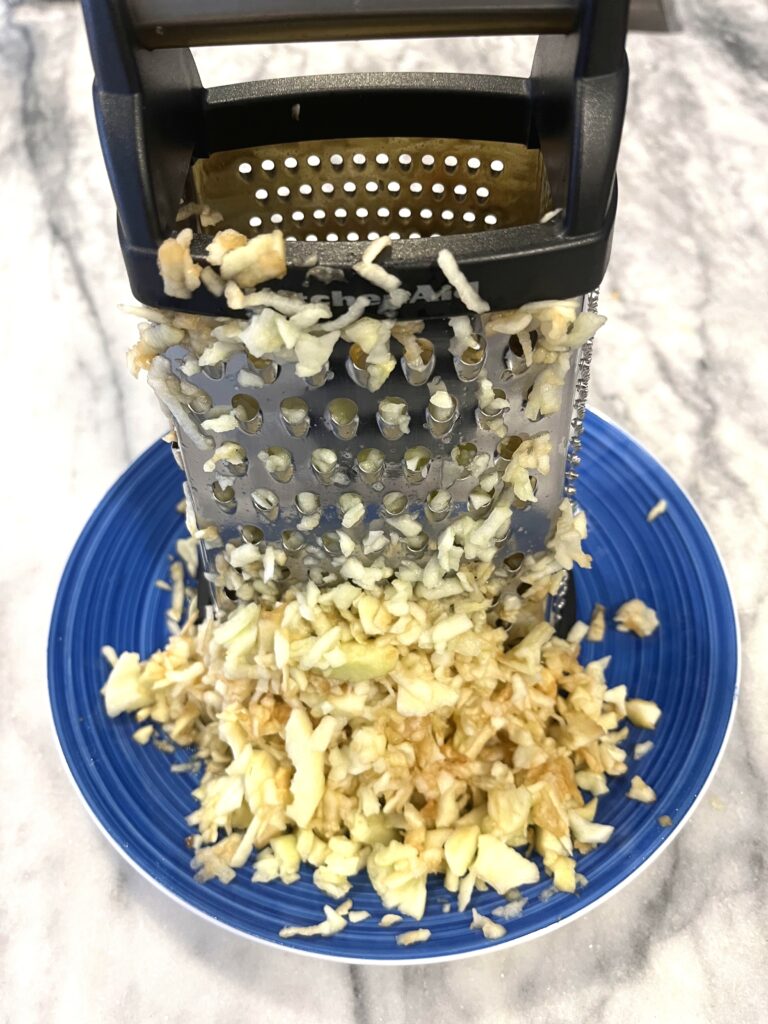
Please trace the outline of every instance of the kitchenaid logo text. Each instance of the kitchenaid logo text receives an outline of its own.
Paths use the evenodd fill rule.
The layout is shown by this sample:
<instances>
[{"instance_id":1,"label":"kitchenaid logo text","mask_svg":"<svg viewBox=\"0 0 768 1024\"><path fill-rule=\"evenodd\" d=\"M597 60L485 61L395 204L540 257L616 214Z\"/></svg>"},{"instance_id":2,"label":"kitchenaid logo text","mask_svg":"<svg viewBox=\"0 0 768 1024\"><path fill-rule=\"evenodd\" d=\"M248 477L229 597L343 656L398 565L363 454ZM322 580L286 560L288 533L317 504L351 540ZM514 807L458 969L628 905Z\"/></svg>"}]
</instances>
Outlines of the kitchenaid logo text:
<instances>
[{"instance_id":1,"label":"kitchenaid logo text","mask_svg":"<svg viewBox=\"0 0 768 1024\"><path fill-rule=\"evenodd\" d=\"M450 284L446 284L437 290L429 285L422 285L418 287L409 295L408 303L424 302L428 303L447 302L460 299L457 293ZM329 296L320 294L311 296L309 301L326 301L330 297L331 306L338 308L348 308L359 296L348 295L337 289L333 289ZM363 297L368 298L370 306L375 306L388 298L386 294L365 293ZM472 288L478 291L478 282L470 282Z\"/></svg>"}]
</instances>

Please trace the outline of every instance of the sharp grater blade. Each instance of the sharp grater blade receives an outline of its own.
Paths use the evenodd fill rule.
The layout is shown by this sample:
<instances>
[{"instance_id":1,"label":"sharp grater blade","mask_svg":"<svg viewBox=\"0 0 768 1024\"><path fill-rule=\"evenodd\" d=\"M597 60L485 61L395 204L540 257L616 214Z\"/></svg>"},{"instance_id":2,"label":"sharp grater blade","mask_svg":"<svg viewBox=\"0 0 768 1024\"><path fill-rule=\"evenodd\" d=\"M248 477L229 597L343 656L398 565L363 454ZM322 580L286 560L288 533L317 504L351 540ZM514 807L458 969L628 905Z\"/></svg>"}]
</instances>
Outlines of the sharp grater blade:
<instances>
[{"instance_id":1,"label":"sharp grater blade","mask_svg":"<svg viewBox=\"0 0 768 1024\"><path fill-rule=\"evenodd\" d=\"M524 414L526 399L541 365L527 366L517 338L487 331L480 316L470 322L478 347L453 356L449 347L454 333L448 321L435 318L418 327L421 364L410 366L404 353L380 391L368 391L363 364L356 365L354 348L338 344L325 372L309 382L296 376L292 368L239 353L186 379L195 388L189 411L198 426L235 410L236 428L216 434L216 445L237 444L239 458L210 465L211 451L201 451L178 423L174 448L187 477L187 495L197 528L212 527L211 540L203 544L204 567L220 606L249 593L230 564L216 558L227 545L253 544L277 553L280 581L332 579L343 556L360 557L364 564L382 556L398 566L405 560L424 568L447 526L468 513L480 528L501 497L503 471L520 442L548 433L551 445L549 474L530 474L536 501L514 500L511 528L494 538L496 571L506 576L511 587L524 556L542 550L554 526L563 496L574 497L591 356L591 340L570 354L558 411L532 422ZM482 377L509 406L499 415L484 415L478 406L478 386ZM180 347L166 353L179 378L189 353ZM433 401L437 387L450 397L440 409ZM597 291L584 299L583 307L596 312ZM552 604L557 616L564 600L564 589Z\"/></svg>"}]
</instances>

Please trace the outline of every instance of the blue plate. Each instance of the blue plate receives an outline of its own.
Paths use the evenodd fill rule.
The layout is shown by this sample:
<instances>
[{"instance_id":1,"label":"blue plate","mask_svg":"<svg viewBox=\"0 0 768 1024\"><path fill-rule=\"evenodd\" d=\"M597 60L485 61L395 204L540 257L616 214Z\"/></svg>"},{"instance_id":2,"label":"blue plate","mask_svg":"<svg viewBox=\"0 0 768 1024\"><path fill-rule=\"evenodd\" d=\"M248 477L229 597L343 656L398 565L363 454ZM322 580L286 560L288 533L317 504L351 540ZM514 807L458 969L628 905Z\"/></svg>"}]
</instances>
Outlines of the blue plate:
<instances>
[{"instance_id":1,"label":"blue plate","mask_svg":"<svg viewBox=\"0 0 768 1024\"><path fill-rule=\"evenodd\" d=\"M329 939L279 939L281 925L319 922L327 897L313 887L308 869L293 886L252 884L245 868L230 885L195 883L190 869L184 818L194 807L192 776L168 771L171 762L185 759L132 743L133 719L108 720L99 693L107 672L99 651L103 643L148 654L165 642L164 612L169 596L153 585L167 570L168 554L185 527L175 507L181 495L181 476L166 445L158 441L127 470L97 507L73 551L60 584L49 636L49 691L55 725L67 766L91 813L120 852L151 881L199 914L243 935L305 953L354 962L426 962L465 956L525 939L560 925L600 902L643 868L672 839L694 807L720 759L736 701L739 661L737 625L727 579L712 540L692 504L663 468L625 433L591 412L587 419L579 498L589 517L593 570L577 572L575 579L578 617L587 620L595 600L606 604L610 613L627 598L638 596L658 611L662 627L647 640L609 630L604 644L584 646L585 658L613 655L608 679L628 684L631 695L655 699L664 709L651 752L637 769L658 794L658 803L646 805L625 799L630 775L613 781L610 793L600 800L600 820L616 826L612 841L579 860L589 883L575 895L552 894L548 879L529 889L523 914L509 922L506 938L492 943L470 927L470 913L442 912L448 895L435 878L431 879L427 912L420 925L432 930L430 942L405 948L395 945L396 934L414 926L411 921L387 930L377 926L382 907L364 876L354 883L354 907L369 910L372 917ZM504 901L493 893L476 894L473 904L485 914ZM662 496L669 502L668 513L648 525L645 513ZM632 728L627 747L650 735ZM657 821L667 814L674 824L665 829Z\"/></svg>"}]
</instances>

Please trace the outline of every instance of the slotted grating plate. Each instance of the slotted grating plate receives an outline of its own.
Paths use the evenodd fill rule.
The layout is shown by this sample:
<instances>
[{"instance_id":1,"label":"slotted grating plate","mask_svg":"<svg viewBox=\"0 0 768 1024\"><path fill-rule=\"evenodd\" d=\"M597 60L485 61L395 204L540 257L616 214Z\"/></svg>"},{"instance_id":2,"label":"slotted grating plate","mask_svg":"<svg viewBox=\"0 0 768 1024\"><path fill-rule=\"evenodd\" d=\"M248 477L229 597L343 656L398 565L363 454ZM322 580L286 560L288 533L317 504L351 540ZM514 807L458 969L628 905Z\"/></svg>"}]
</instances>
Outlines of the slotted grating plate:
<instances>
[{"instance_id":1,"label":"slotted grating plate","mask_svg":"<svg viewBox=\"0 0 768 1024\"><path fill-rule=\"evenodd\" d=\"M240 406L249 414L234 430L215 435L217 445L231 440L244 449L243 465L217 464L214 472L203 468L212 453L202 451L179 429L180 455L198 524L216 525L223 541L266 541L282 545L288 557L287 572L292 579L304 577L316 541L329 557L339 553L335 531L342 529L358 544L372 528L397 536L389 526L394 516L410 515L423 527L417 538L402 537L400 556L422 562L451 518L466 511L472 495L480 496L479 478L486 469L503 471L509 444L547 430L552 438L551 472L536 481L536 502L515 508L510 534L499 539L497 562L509 559L511 569L520 562L510 556L541 550L552 527L564 491L572 495L578 455L568 444L573 434L577 448L592 349L589 344L571 358L559 411L533 423L524 417L524 405L539 366L527 368L506 335L484 334L479 317L473 325L482 342L485 358L469 368L447 350L452 331L445 321L430 320L423 331L433 347L434 357L428 380L442 379L456 404L456 419L446 433L429 418L430 391L425 381L412 383L402 359L381 390L373 394L358 382L348 346L339 344L324 378L313 383L296 376L293 367L248 359L243 353L232 356L223 368L188 378L209 397L202 408L192 400L189 411L198 424ZM477 375L481 368L512 407L491 425L477 414ZM380 411L381 402L399 398L410 414L409 433L387 438ZM313 494L322 517L313 531L298 532L302 495ZM343 524L343 504L359 494L365 513L354 526ZM318 473L311 462L318 449L332 450L338 460L330 474ZM451 503L444 516L432 514L431 498L436 491L448 491ZM288 462L287 472L270 473L264 455L281 453ZM340 401L353 413L351 423L337 427L331 417ZM243 387L237 380L242 370L260 375L264 387ZM407 460L414 449L421 449L426 463L415 472L407 470ZM291 407L307 411L300 431L285 414ZM179 348L167 352L177 374L187 352ZM377 473L364 471L373 450ZM492 503L475 513L479 525ZM497 499L502 485L498 483L488 498ZM587 298L589 309L596 309L595 293Z\"/></svg>"},{"instance_id":2,"label":"slotted grating plate","mask_svg":"<svg viewBox=\"0 0 768 1024\"><path fill-rule=\"evenodd\" d=\"M541 152L521 144L470 140L411 138L356 138L304 142L218 152L195 162L192 169L192 198L221 213L224 219L217 227L232 227L250 236L254 230L282 229L288 240L326 241L372 239L382 234L404 238L455 234L534 223L550 208L550 195Z\"/></svg>"}]
</instances>

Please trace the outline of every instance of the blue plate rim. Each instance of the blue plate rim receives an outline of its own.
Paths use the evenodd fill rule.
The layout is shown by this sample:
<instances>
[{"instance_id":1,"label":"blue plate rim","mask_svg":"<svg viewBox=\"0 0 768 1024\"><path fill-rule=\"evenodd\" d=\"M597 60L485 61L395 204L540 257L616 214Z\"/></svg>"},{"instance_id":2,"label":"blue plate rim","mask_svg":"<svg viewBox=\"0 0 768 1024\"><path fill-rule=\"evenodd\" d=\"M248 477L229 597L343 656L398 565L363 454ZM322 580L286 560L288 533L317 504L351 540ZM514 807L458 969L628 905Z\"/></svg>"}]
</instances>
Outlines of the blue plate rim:
<instances>
[{"instance_id":1,"label":"blue plate rim","mask_svg":"<svg viewBox=\"0 0 768 1024\"><path fill-rule=\"evenodd\" d=\"M229 933L270 948L321 961L362 966L400 966L441 964L508 949L543 937L581 918L623 890L660 856L679 835L703 799L719 767L732 732L739 697L742 661L742 646L740 626L731 579L719 548L697 504L661 461L630 433L606 414L589 407L586 415L602 421L623 436L671 479L698 519L711 546L723 576L734 633L733 696L721 742L707 775L688 808L669 830L653 851L612 887L599 896L549 924L524 934L452 953L437 955L408 955L406 947L402 947L404 955L393 958L370 958L340 954L318 948L312 950L284 944L231 925L183 899L156 877L135 861L99 818L80 786L67 757L56 723L55 709L49 698L50 721L56 748L72 785L92 821L109 843L133 869L154 887L187 911ZM49 691L53 673L54 631L61 595L59 588L53 605L47 652ZM64 567L62 580L85 542L90 518L83 527ZM124 475L124 470L103 497L102 501L118 486Z\"/></svg>"}]
</instances>

